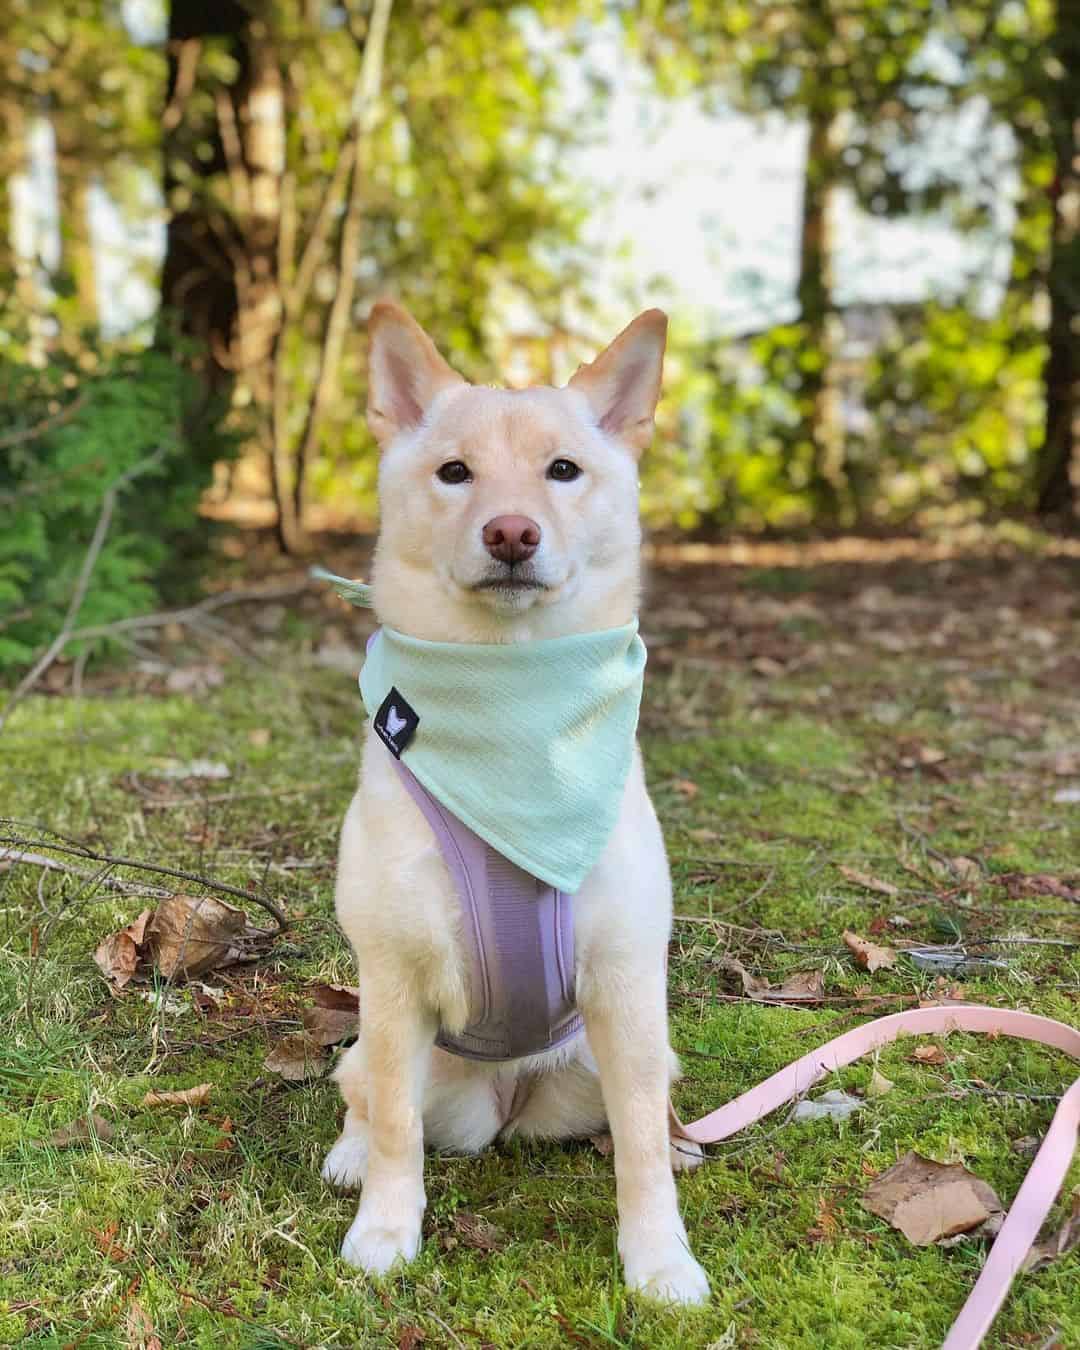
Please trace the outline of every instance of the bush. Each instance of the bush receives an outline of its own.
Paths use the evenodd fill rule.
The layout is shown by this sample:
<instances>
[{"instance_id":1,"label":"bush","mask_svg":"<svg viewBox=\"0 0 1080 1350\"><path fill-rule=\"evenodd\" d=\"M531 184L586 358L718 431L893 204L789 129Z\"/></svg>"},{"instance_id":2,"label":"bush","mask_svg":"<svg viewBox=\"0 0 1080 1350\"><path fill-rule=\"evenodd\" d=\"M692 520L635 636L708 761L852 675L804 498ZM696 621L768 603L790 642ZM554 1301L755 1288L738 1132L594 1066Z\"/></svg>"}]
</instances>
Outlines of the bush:
<instances>
[{"instance_id":1,"label":"bush","mask_svg":"<svg viewBox=\"0 0 1080 1350\"><path fill-rule=\"evenodd\" d=\"M98 625L159 607L166 596L175 597L185 578L175 562L206 541L206 524L196 515L199 497L211 479L213 464L234 448L218 432L216 418L196 409L200 386L171 352L155 349L101 356L85 349L76 361L53 363L46 372L12 359L0 363L0 656L0 672L25 665L60 629L110 486L117 485L115 510L77 621L77 628Z\"/></svg>"}]
</instances>

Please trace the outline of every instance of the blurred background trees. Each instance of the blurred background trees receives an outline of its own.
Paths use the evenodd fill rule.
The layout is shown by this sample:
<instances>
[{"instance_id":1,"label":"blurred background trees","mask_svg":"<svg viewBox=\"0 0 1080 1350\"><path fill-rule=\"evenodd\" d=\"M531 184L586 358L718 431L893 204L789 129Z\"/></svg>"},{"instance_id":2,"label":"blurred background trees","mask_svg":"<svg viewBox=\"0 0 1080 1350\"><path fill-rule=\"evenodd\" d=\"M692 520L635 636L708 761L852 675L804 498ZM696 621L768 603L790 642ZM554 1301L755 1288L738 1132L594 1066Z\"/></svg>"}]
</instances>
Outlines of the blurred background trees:
<instances>
[{"instance_id":1,"label":"blurred background trees","mask_svg":"<svg viewBox=\"0 0 1080 1350\"><path fill-rule=\"evenodd\" d=\"M283 549L305 552L311 530L371 522L376 454L363 423L364 315L379 293L399 294L470 378L561 381L640 306L659 302L674 316L667 400L642 491L653 524L680 529L924 528L1011 513L1076 528L1080 444L1080 0L662 0L519 4L434 0L7 0L0 38L0 512L0 643L20 652L56 617L79 569L106 486L148 459L122 490L133 509L113 542L118 610L161 589L182 534L198 548L200 515L274 527ZM159 521L139 510L158 492L167 503L169 548L152 543Z\"/></svg>"}]
</instances>

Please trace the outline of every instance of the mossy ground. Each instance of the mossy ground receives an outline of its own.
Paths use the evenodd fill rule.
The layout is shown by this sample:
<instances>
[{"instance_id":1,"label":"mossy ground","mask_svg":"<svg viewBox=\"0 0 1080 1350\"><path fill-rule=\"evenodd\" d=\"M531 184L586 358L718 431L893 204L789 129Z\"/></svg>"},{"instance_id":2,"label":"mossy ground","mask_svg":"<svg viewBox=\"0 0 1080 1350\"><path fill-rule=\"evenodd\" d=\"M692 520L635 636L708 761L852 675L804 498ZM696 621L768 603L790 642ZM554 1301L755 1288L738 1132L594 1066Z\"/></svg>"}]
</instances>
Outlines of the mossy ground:
<instances>
[{"instance_id":1,"label":"mossy ground","mask_svg":"<svg viewBox=\"0 0 1080 1350\"><path fill-rule=\"evenodd\" d=\"M351 981L350 958L331 917L335 833L354 778L360 716L350 676L311 661L330 624L356 649L365 619L312 596L268 635L238 611L235 630L264 663L230 662L223 685L186 696L163 693L158 675L105 677L82 697L34 696L1 735L2 813L123 853L261 886L297 919L266 960L206 977L226 995L201 1013L183 989L169 992L186 1010L165 1014L134 994L113 998L90 960L99 938L133 918L142 901L20 865L0 876L0 1101L0 1344L93 1347L183 1343L200 1347L351 1346L931 1347L939 1343L980 1268L982 1242L918 1250L858 1203L868 1179L910 1148L970 1166L1010 1201L1028 1163L1010 1143L1042 1132L1075 1067L1062 1056L1014 1042L950 1036L945 1065L913 1064L908 1045L883 1051L877 1067L896 1085L845 1122L785 1124L783 1112L714 1150L708 1166L678 1182L688 1230L715 1288L706 1311L669 1312L629 1299L618 1278L611 1161L586 1144L504 1147L475 1158L429 1158L426 1246L414 1267L376 1283L348 1268L336 1256L356 1200L331 1194L317 1176L341 1115L333 1083L285 1084L262 1067L268 1044L297 1027L309 985ZM1010 563L762 569L701 567L657 574L643 624L653 650L643 734L651 782L672 855L679 915L670 960L672 1034L687 1071L676 1098L685 1117L721 1103L864 1014L852 994L926 996L944 992L905 961L872 977L854 966L840 939L845 926L887 942L999 936L1076 940L1078 905L1052 896L1011 900L995 874L1080 872L1080 806L1053 799L1080 777L1080 573L1067 562L1033 559ZM1009 970L964 982L967 995L1076 1022L1080 969L1070 946L1014 944L993 950ZM1080 1264L1074 1256L1018 1281L988 1345L1080 1345ZM775 981L796 970L821 969L830 1001L812 1010L751 1003L721 962L726 955ZM60 1151L46 1143L53 1130L92 1108L113 1122L112 1140ZM212 1082L211 1102L198 1110L142 1108L145 1091ZM479 1213L507 1238L493 1253L451 1241L455 1213ZM156 784L163 765L200 758L227 763L228 780ZM891 898L851 884L841 864L895 884ZM838 1077L850 1092L865 1089L873 1066L862 1061ZM192 658L177 633L162 654L173 664Z\"/></svg>"}]
</instances>

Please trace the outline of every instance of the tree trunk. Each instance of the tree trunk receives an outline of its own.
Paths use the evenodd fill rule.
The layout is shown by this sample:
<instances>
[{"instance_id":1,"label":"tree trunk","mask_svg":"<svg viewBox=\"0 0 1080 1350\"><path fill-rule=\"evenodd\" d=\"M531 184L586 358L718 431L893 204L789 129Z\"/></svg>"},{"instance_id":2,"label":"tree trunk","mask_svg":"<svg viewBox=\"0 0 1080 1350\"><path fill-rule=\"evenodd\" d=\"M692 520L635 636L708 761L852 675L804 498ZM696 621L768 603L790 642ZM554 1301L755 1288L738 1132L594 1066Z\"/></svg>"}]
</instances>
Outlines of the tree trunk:
<instances>
[{"instance_id":1,"label":"tree trunk","mask_svg":"<svg viewBox=\"0 0 1080 1350\"><path fill-rule=\"evenodd\" d=\"M203 349L203 367L210 390L225 392L253 414L256 439L270 462L270 477L277 506L279 542L290 552L298 543L291 481L286 477L276 445L278 427L274 412L276 355L284 321L278 257L285 161L284 83L265 4L231 0L172 0L169 31L169 86L163 121L166 195L171 207L162 280L163 305L179 318L181 331L198 339ZM192 127L186 111L189 96L199 79L202 48L206 38L225 38L239 72L234 84L211 89L216 117L210 127Z\"/></svg>"},{"instance_id":2,"label":"tree trunk","mask_svg":"<svg viewBox=\"0 0 1080 1350\"><path fill-rule=\"evenodd\" d=\"M1044 444L1041 456L1038 509L1041 514L1058 516L1075 527L1080 496L1080 268L1080 0L1059 0L1055 46L1060 69L1049 99L1056 171L1053 186L1053 229L1048 274L1049 319L1044 377L1046 410Z\"/></svg>"},{"instance_id":3,"label":"tree trunk","mask_svg":"<svg viewBox=\"0 0 1080 1350\"><path fill-rule=\"evenodd\" d=\"M208 188L211 179L224 170L224 153L218 128L193 125L188 103L199 79L203 44L206 38L227 38L231 56L240 61L244 53L243 35L248 15L236 0L171 0L167 41L168 75L166 102L162 120L163 185L168 214L161 284L163 319L197 342L201 353L194 359L211 396L228 393L232 387L237 301L234 249L227 220L215 219ZM197 154L200 141L209 146L209 153Z\"/></svg>"},{"instance_id":4,"label":"tree trunk","mask_svg":"<svg viewBox=\"0 0 1080 1350\"><path fill-rule=\"evenodd\" d=\"M814 363L800 370L800 393L806 411L807 431L813 446L813 490L823 514L834 521L839 518L845 491L844 444L839 392L833 381L833 366L839 345L841 328L833 300L833 270L835 195L838 167L840 121L826 89L808 110L809 127L799 239L800 245L797 297L801 320L807 334L803 359L811 358Z\"/></svg>"},{"instance_id":5,"label":"tree trunk","mask_svg":"<svg viewBox=\"0 0 1080 1350\"><path fill-rule=\"evenodd\" d=\"M90 183L76 125L69 122L70 112L66 111L53 118L56 152L59 221L61 240L61 269L70 281L74 291L80 324L95 327L99 321L98 288L89 210L90 200Z\"/></svg>"}]
</instances>

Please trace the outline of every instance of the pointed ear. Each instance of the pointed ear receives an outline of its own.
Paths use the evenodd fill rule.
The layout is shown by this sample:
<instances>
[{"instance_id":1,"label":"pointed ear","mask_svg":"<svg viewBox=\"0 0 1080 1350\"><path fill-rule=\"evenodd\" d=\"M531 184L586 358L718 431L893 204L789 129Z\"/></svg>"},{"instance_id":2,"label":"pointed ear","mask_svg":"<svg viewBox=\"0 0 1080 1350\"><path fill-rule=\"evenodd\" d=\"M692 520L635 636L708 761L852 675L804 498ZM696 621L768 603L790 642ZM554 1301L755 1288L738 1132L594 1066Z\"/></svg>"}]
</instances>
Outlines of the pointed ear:
<instances>
[{"instance_id":1,"label":"pointed ear","mask_svg":"<svg viewBox=\"0 0 1080 1350\"><path fill-rule=\"evenodd\" d=\"M668 318L659 309L651 309L635 318L592 363L581 366L569 382L569 387L583 393L589 402L599 427L639 454L647 447L653 437L655 408L659 397Z\"/></svg>"},{"instance_id":2,"label":"pointed ear","mask_svg":"<svg viewBox=\"0 0 1080 1350\"><path fill-rule=\"evenodd\" d=\"M444 360L427 334L405 309L392 301L382 300L373 307L368 324L369 340L367 420L380 448L385 448L396 435L419 425L434 398L445 388L466 383Z\"/></svg>"}]
</instances>

